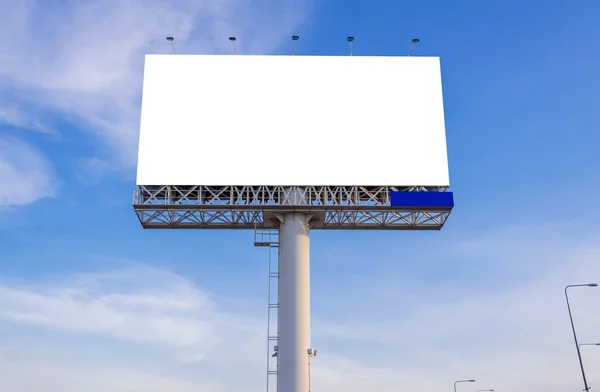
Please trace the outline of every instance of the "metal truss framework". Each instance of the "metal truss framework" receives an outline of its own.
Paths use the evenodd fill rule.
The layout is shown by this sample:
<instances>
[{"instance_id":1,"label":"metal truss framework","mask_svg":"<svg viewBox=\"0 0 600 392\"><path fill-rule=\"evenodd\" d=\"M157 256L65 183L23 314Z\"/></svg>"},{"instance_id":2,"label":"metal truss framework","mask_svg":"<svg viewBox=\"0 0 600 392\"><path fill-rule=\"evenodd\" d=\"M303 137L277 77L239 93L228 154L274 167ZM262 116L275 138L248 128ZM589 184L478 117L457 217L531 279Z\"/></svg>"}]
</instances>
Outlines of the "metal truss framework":
<instances>
[{"instance_id":1,"label":"metal truss framework","mask_svg":"<svg viewBox=\"0 0 600 392\"><path fill-rule=\"evenodd\" d=\"M448 191L447 187L356 186L165 186L138 186L134 192L133 205L142 226L148 229L234 229L277 228L277 215L286 212L299 212L313 215L310 229L359 230L440 230L450 214L451 208L419 207L406 208L390 206L390 192L431 192Z\"/></svg>"}]
</instances>

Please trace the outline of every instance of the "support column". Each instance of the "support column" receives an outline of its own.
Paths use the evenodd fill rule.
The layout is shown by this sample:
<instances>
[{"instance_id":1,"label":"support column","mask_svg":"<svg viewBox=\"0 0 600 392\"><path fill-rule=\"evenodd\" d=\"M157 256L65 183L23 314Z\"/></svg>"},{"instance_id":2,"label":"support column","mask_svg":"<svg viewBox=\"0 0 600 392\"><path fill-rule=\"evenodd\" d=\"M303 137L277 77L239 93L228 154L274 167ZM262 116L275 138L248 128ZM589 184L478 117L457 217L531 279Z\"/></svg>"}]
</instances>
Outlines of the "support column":
<instances>
[{"instance_id":1,"label":"support column","mask_svg":"<svg viewBox=\"0 0 600 392\"><path fill-rule=\"evenodd\" d=\"M309 358L308 350L311 346L310 339L310 261L309 257L310 247L308 222L311 217L304 214L294 213L286 213L282 217L279 229L279 247L278 320L278 392L310 392Z\"/></svg>"}]
</instances>

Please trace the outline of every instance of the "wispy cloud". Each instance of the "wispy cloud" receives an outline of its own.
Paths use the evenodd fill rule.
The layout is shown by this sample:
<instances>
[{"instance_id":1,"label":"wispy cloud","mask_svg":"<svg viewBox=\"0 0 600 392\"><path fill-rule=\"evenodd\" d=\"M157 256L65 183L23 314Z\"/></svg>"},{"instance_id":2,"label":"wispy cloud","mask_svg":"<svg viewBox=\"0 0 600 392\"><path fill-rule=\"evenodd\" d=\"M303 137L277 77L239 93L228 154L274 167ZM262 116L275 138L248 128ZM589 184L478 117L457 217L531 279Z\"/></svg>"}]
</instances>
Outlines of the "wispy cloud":
<instances>
[{"instance_id":1,"label":"wispy cloud","mask_svg":"<svg viewBox=\"0 0 600 392\"><path fill-rule=\"evenodd\" d=\"M30 361L24 367L22 363L2 363L0 386L5 391L29 392L46 391L77 392L85 391L94 392L118 391L137 392L193 392L199 390L216 392L227 391L220 384L197 377L192 380L178 380L177 378L157 375L150 371L124 369L123 366L113 366L98 363L94 365L73 363L57 363Z\"/></svg>"},{"instance_id":2,"label":"wispy cloud","mask_svg":"<svg viewBox=\"0 0 600 392\"><path fill-rule=\"evenodd\" d=\"M262 379L265 333L263 320L257 320L246 314L232 314L221 308L211 295L187 280L167 271L131 263L129 267L102 273L61 276L36 284L0 284L0 324L9 336L0 339L0 363L0 389L20 391L66 390L95 390L86 387L92 383L97 390L126 391L191 391L200 388L209 391L231 391ZM234 373L242 379L230 379L231 366L239 369ZM36 373L36 379L28 381L25 374ZM73 369L73 361L80 363Z\"/></svg>"},{"instance_id":3,"label":"wispy cloud","mask_svg":"<svg viewBox=\"0 0 600 392\"><path fill-rule=\"evenodd\" d=\"M0 43L0 82L11 100L43 109L56 111L82 131L92 133L110 148L104 156L112 169L131 168L135 162L139 125L139 110L144 53L168 53L170 48L164 37L171 35L176 37L179 53L220 53L230 50L226 39L230 35L239 35L240 51L265 52L275 48L304 21L310 9L310 1L285 0L276 2L241 0L207 1L185 0L174 2L151 0L136 0L128 1L110 0L81 2L72 0L51 3L29 0L12 3L2 0L0 4L4 11L0 16L0 34L11 38ZM28 111L28 120L25 124L15 108L9 108L6 115L13 123L28 126L38 123L35 110Z\"/></svg>"},{"instance_id":4,"label":"wispy cloud","mask_svg":"<svg viewBox=\"0 0 600 392\"><path fill-rule=\"evenodd\" d=\"M475 378L482 382L477 389L515 390L519 389L557 391L581 384L563 291L565 285L600 280L600 265L596 262L600 257L600 234L596 228L563 222L562 225L532 225L492 231L483 235L454 231L452 242L440 247L444 252L422 251L416 256L424 269L428 265L434 278L423 275L407 283L401 275L406 268L401 265L394 267L385 274L369 273L363 284L334 294L334 301L354 304L356 311L342 314L334 309L314 317L315 344L324 353L334 350L355 362L378 363L395 374L398 387L435 391L447 389L454 380L462 377ZM600 341L600 319L596 313L600 298L600 291L589 288L575 289L570 295L580 341ZM586 354L587 365L592 369L600 365L600 351L589 350ZM469 271L473 260L492 272L485 277ZM448 263L455 263L456 267L443 278L434 271ZM401 381L402 375L422 376L417 386L407 379ZM594 371L588 376L593 384L600 383L600 374ZM413 259L411 252L405 252L403 260ZM378 259L380 250L376 250L371 257ZM380 251L386 255L393 244ZM511 274L497 273L503 268Z\"/></svg>"},{"instance_id":5,"label":"wispy cloud","mask_svg":"<svg viewBox=\"0 0 600 392\"><path fill-rule=\"evenodd\" d=\"M18 138L0 138L0 208L12 206L25 205L40 199L54 196L56 192L56 186L53 180L51 165L36 149Z\"/></svg>"},{"instance_id":6,"label":"wispy cloud","mask_svg":"<svg viewBox=\"0 0 600 392\"><path fill-rule=\"evenodd\" d=\"M121 340L156 345L172 351L181 358L200 359L223 343L222 338L233 331L248 331L259 336L264 332L250 319L240 319L219 309L211 298L187 280L167 272L147 267L137 267L105 274L72 275L67 283L29 287L14 287L0 286L0 317L17 323L40 326L71 333L108 337Z\"/></svg>"},{"instance_id":7,"label":"wispy cloud","mask_svg":"<svg viewBox=\"0 0 600 392\"><path fill-rule=\"evenodd\" d=\"M372 388L382 391L413 389L435 392L448 390L455 379L477 378L476 386L463 386L464 392L480 389L548 391L555 392L576 387L581 383L562 289L566 284L600 280L598 233L568 242L556 240L563 234L547 232L541 224L538 230L530 230L525 242L521 236L508 241L505 231L497 231L495 236L487 236L481 245L496 243L502 238L509 250L501 255L512 270L532 259L538 251L542 237L555 255L546 268L514 285L493 287L475 286L468 291L435 285L423 278L416 282L424 286L416 295L414 286L397 285L382 296L376 286L393 285L395 270L388 271L389 279L381 275L378 281L364 280L361 286L351 286L344 279L332 280L330 276L313 276L313 282L327 281L329 288L312 298L316 304L328 295L334 298L341 292L343 297L336 300L339 307L343 301L354 305L353 317L343 316L335 307L314 312L312 345L320 351L312 366L314 388L356 391ZM262 388L264 382L265 338L265 318L253 316L264 307L264 303L251 305L247 312L231 313L223 306L223 293L208 293L188 279L152 267L134 266L107 273L62 276L45 284L0 284L0 316L6 324L18 325L38 331L56 331L87 350L66 353L85 365L92 353L108 367L126 361L122 369L140 375L130 378L137 387L154 377L169 379L182 390L195 383L206 383L208 391ZM580 341L593 342L599 341L600 319L596 314L600 289L585 288L572 291L571 299ZM600 374L594 371L600 364L600 353L591 346L584 354L591 385L600 384ZM429 261L432 267L458 260L468 241ZM50 365L25 359L9 361L13 367L53 366L63 369L56 374L69 374L59 362ZM44 335L44 345L60 350L65 345L54 335ZM100 342L114 341L111 351L92 348ZM162 369L146 379L141 375L155 367ZM491 264L499 258L492 254L487 256ZM24 348L12 347L12 353L22 353ZM144 359L147 352L155 353L151 359ZM530 242L532 246L510 246Z\"/></svg>"},{"instance_id":8,"label":"wispy cloud","mask_svg":"<svg viewBox=\"0 0 600 392\"><path fill-rule=\"evenodd\" d=\"M30 117L16 105L0 105L0 126L3 126L45 133L52 133L52 130L46 125L39 120Z\"/></svg>"}]
</instances>

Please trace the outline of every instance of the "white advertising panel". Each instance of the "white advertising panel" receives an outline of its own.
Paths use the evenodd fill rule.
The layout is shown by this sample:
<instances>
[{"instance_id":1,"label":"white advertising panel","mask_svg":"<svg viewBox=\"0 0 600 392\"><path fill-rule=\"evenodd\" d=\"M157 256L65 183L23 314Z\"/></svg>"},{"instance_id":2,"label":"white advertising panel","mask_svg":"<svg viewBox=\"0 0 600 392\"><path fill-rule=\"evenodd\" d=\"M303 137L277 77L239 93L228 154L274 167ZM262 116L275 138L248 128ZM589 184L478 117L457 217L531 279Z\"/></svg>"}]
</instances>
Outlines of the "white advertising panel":
<instances>
[{"instance_id":1,"label":"white advertising panel","mask_svg":"<svg viewBox=\"0 0 600 392\"><path fill-rule=\"evenodd\" d=\"M221 185L410 186L448 186L449 180L439 57L287 56L212 55L147 55L145 63L137 177L137 185Z\"/></svg>"}]
</instances>

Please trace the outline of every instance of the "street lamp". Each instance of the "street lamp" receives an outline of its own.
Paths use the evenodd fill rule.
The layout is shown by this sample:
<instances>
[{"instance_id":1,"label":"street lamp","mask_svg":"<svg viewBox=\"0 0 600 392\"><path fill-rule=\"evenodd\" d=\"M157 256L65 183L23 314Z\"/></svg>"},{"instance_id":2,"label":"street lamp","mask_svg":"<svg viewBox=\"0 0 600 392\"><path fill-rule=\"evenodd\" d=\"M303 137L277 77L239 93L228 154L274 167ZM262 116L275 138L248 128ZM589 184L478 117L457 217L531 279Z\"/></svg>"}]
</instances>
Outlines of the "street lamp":
<instances>
[{"instance_id":1,"label":"street lamp","mask_svg":"<svg viewBox=\"0 0 600 392\"><path fill-rule=\"evenodd\" d=\"M454 392L456 392L456 384L459 383L467 383L465 382L472 383L476 381L474 380L459 380L454 382Z\"/></svg>"},{"instance_id":2,"label":"street lamp","mask_svg":"<svg viewBox=\"0 0 600 392\"><path fill-rule=\"evenodd\" d=\"M494 391L493 389L490 389L486 390L479 390L476 392L494 392Z\"/></svg>"},{"instance_id":3,"label":"street lamp","mask_svg":"<svg viewBox=\"0 0 600 392\"><path fill-rule=\"evenodd\" d=\"M583 380L584 384L584 391L586 392L590 389L588 386L582 361L580 350L580 346L577 340L576 334L569 301L567 289L574 287L596 287L599 285L596 283L589 283L586 284L569 285L565 287L565 294L569 315L572 328L573 335L577 351L578 358L581 370Z\"/></svg>"},{"instance_id":4,"label":"street lamp","mask_svg":"<svg viewBox=\"0 0 600 392\"><path fill-rule=\"evenodd\" d=\"M580 343L579 346L600 346L600 343Z\"/></svg>"}]
</instances>

